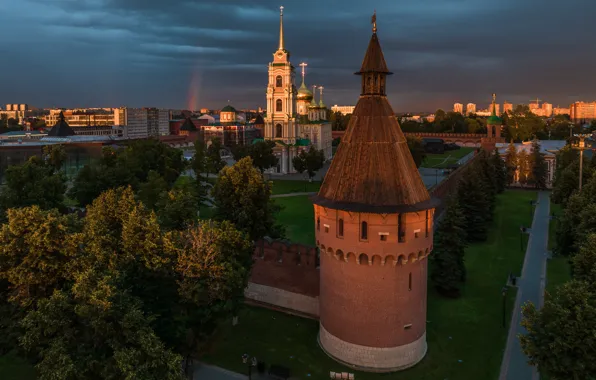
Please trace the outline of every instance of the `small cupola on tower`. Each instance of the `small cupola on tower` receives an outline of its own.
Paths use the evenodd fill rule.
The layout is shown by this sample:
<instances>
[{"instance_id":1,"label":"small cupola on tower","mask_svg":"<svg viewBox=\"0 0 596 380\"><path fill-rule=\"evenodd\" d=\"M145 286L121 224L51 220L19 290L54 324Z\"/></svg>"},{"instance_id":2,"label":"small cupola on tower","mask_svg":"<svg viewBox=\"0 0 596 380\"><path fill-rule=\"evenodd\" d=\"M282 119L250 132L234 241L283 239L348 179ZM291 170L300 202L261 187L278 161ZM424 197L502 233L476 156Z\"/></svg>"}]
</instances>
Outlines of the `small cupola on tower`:
<instances>
[{"instance_id":1,"label":"small cupola on tower","mask_svg":"<svg viewBox=\"0 0 596 380\"><path fill-rule=\"evenodd\" d=\"M305 84L306 67L309 66L303 62L299 65L302 69L301 75L302 73L302 83L297 93L297 110L299 115L308 115L308 110L309 104L313 99L313 93L309 90Z\"/></svg>"},{"instance_id":2,"label":"small cupola on tower","mask_svg":"<svg viewBox=\"0 0 596 380\"><path fill-rule=\"evenodd\" d=\"M236 116L237 112L236 109L228 104L228 105L223 108L220 112L220 122L223 123L234 123L237 121Z\"/></svg>"},{"instance_id":3,"label":"small cupola on tower","mask_svg":"<svg viewBox=\"0 0 596 380\"><path fill-rule=\"evenodd\" d=\"M392 74L387 67L377 34L376 19L376 13L372 16L373 30L373 34L371 39L360 70L360 71L355 74L362 76L361 85L361 95L375 95L386 96L386 76Z\"/></svg>"}]
</instances>

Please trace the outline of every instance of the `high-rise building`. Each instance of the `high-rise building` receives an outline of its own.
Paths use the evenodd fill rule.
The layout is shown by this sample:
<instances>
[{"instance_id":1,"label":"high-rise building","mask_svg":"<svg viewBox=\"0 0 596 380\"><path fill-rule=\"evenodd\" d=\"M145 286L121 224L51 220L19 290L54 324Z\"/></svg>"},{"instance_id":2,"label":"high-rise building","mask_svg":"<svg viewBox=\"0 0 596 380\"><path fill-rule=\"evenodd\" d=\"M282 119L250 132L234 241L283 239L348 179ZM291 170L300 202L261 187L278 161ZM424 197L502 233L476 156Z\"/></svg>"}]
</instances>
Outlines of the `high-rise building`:
<instances>
[{"instance_id":1,"label":"high-rise building","mask_svg":"<svg viewBox=\"0 0 596 380\"><path fill-rule=\"evenodd\" d=\"M571 120L575 122L589 122L592 120L596 119L596 102L587 102L579 101L570 105L569 109L570 113Z\"/></svg>"},{"instance_id":2,"label":"high-rise building","mask_svg":"<svg viewBox=\"0 0 596 380\"><path fill-rule=\"evenodd\" d=\"M496 104L490 104L487 109L487 110L491 112L492 115L493 109L493 107L496 114L496 115L500 115L500 104Z\"/></svg>"},{"instance_id":3,"label":"high-rise building","mask_svg":"<svg viewBox=\"0 0 596 380\"><path fill-rule=\"evenodd\" d=\"M476 104L472 103L468 103L466 106L466 114L471 114L476 113Z\"/></svg>"},{"instance_id":4,"label":"high-rise building","mask_svg":"<svg viewBox=\"0 0 596 380\"><path fill-rule=\"evenodd\" d=\"M123 107L114 110L114 124L117 125L127 126L127 134L130 139L140 139L147 138L151 136L162 136L169 135L169 110L158 109L154 108L133 108Z\"/></svg>"},{"instance_id":5,"label":"high-rise building","mask_svg":"<svg viewBox=\"0 0 596 380\"><path fill-rule=\"evenodd\" d=\"M505 101L503 104L503 113L513 112L513 104L509 102Z\"/></svg>"},{"instance_id":6,"label":"high-rise building","mask_svg":"<svg viewBox=\"0 0 596 380\"><path fill-rule=\"evenodd\" d=\"M453 113L454 112L463 114L463 104L459 103L454 103L453 109Z\"/></svg>"},{"instance_id":7,"label":"high-rise building","mask_svg":"<svg viewBox=\"0 0 596 380\"><path fill-rule=\"evenodd\" d=\"M553 113L553 107L551 103L544 102L541 107L542 113L544 117L551 117Z\"/></svg>"},{"instance_id":8,"label":"high-rise building","mask_svg":"<svg viewBox=\"0 0 596 380\"><path fill-rule=\"evenodd\" d=\"M49 114L44 117L46 126L55 125L58 121L61 113L62 113L67 123L72 127L99 126L114 126L114 111L111 109L96 108L94 109L70 109L66 110L56 109L50 109Z\"/></svg>"},{"instance_id":9,"label":"high-rise building","mask_svg":"<svg viewBox=\"0 0 596 380\"><path fill-rule=\"evenodd\" d=\"M570 115L570 109L568 108L562 108L557 106L553 108L553 115Z\"/></svg>"}]
</instances>

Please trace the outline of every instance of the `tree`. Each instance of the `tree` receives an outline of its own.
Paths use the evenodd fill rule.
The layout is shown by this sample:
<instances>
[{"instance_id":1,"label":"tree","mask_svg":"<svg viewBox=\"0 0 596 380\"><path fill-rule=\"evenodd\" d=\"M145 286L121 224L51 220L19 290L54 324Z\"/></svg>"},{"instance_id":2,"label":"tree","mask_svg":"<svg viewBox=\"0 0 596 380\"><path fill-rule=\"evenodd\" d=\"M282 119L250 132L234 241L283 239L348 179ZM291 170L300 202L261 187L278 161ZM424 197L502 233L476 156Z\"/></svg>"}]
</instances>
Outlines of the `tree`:
<instances>
[{"instance_id":1,"label":"tree","mask_svg":"<svg viewBox=\"0 0 596 380\"><path fill-rule=\"evenodd\" d=\"M579 251L572 259L572 271L574 280L585 282L591 286L593 290L596 290L593 286L596 286L596 233L591 233L580 247Z\"/></svg>"},{"instance_id":2,"label":"tree","mask_svg":"<svg viewBox=\"0 0 596 380\"><path fill-rule=\"evenodd\" d=\"M226 163L222 160L221 155L222 144L220 138L214 138L211 143L207 149L206 156L206 166L208 174L209 173L217 174L225 167Z\"/></svg>"},{"instance_id":3,"label":"tree","mask_svg":"<svg viewBox=\"0 0 596 380\"><path fill-rule=\"evenodd\" d=\"M512 185L515 180L515 174L518 169L519 162L518 161L518 151L512 140L508 146L505 158L505 165L507 172L507 184Z\"/></svg>"},{"instance_id":4,"label":"tree","mask_svg":"<svg viewBox=\"0 0 596 380\"><path fill-rule=\"evenodd\" d=\"M464 223L468 241L486 241L488 229L487 224L490 219L490 203L487 197L486 189L483 186L483 181L477 170L473 170L469 168L459 183L457 191L457 199L464 216Z\"/></svg>"},{"instance_id":5,"label":"tree","mask_svg":"<svg viewBox=\"0 0 596 380\"><path fill-rule=\"evenodd\" d=\"M6 180L6 185L0 195L0 204L4 210L11 208L23 207L37 205L42 209L46 210L54 208L63 209L64 193L66 189L66 179L62 172L54 173L54 168L36 156L32 156L28 161L21 165L9 166L6 170L5 176Z\"/></svg>"},{"instance_id":6,"label":"tree","mask_svg":"<svg viewBox=\"0 0 596 380\"><path fill-rule=\"evenodd\" d=\"M203 203L208 194L209 190L209 184L203 174L207 172L207 164L206 149L205 145L202 140L199 139L194 142L194 153L193 157L191 161L191 167L194 173L196 184L196 192L195 194L199 203Z\"/></svg>"},{"instance_id":7,"label":"tree","mask_svg":"<svg viewBox=\"0 0 596 380\"><path fill-rule=\"evenodd\" d=\"M138 197L141 202L149 209L155 210L158 202L163 192L168 192L168 185L164 179L155 171L151 170L149 174L147 182L143 183L139 186Z\"/></svg>"},{"instance_id":8,"label":"tree","mask_svg":"<svg viewBox=\"0 0 596 380\"><path fill-rule=\"evenodd\" d=\"M198 219L197 214L199 210L199 204L195 195L190 191L182 189L173 189L168 192L162 192L159 200L156 205L158 219L161 226L164 230L181 230L191 224Z\"/></svg>"},{"instance_id":9,"label":"tree","mask_svg":"<svg viewBox=\"0 0 596 380\"><path fill-rule=\"evenodd\" d=\"M47 164L55 171L59 171L62 167L67 158L67 155L63 146L61 145L48 145L43 148L44 154L44 158Z\"/></svg>"},{"instance_id":10,"label":"tree","mask_svg":"<svg viewBox=\"0 0 596 380\"><path fill-rule=\"evenodd\" d=\"M464 263L464 255L466 244L466 235L464 215L459 206L456 198L449 200L443 218L440 222L434 236L431 272L431 278L437 291L441 294L450 297L458 297L459 295L461 282L466 280L466 271Z\"/></svg>"},{"instance_id":11,"label":"tree","mask_svg":"<svg viewBox=\"0 0 596 380\"><path fill-rule=\"evenodd\" d=\"M522 148L518 153L518 174L519 180L518 182L522 185L526 185L528 182L531 174L532 166L527 152Z\"/></svg>"},{"instance_id":12,"label":"tree","mask_svg":"<svg viewBox=\"0 0 596 380\"><path fill-rule=\"evenodd\" d=\"M311 145L308 151L303 150L296 156L292 160L295 170L301 174L306 171L309 177L309 180L312 181L312 179L315 175L317 171L323 167L325 160L324 154L322 150L318 150L313 146Z\"/></svg>"},{"instance_id":13,"label":"tree","mask_svg":"<svg viewBox=\"0 0 596 380\"><path fill-rule=\"evenodd\" d=\"M532 148L530 157L531 169L530 175L529 182L534 185L536 189L546 189L546 184L548 177L548 169L547 164L544 158L544 154L541 152L541 148L539 142L535 139L532 144Z\"/></svg>"},{"instance_id":14,"label":"tree","mask_svg":"<svg viewBox=\"0 0 596 380\"><path fill-rule=\"evenodd\" d=\"M425 151L420 138L416 137L406 136L408 147L416 165L418 168L423 163L426 157Z\"/></svg>"},{"instance_id":15,"label":"tree","mask_svg":"<svg viewBox=\"0 0 596 380\"><path fill-rule=\"evenodd\" d=\"M6 114L2 114L1 116L0 114L0 131L2 131L8 128L8 119Z\"/></svg>"},{"instance_id":16,"label":"tree","mask_svg":"<svg viewBox=\"0 0 596 380\"><path fill-rule=\"evenodd\" d=\"M64 291L56 291L50 298L39 301L37 309L30 311L22 323L25 332L21 342L25 349L38 355L40 360L36 366L40 380L61 379L153 379L182 380L182 375L180 369L181 357L166 348L149 325L150 319L144 315L139 301L122 290L118 273L108 272L87 271L78 275L72 289Z\"/></svg>"},{"instance_id":17,"label":"tree","mask_svg":"<svg viewBox=\"0 0 596 380\"><path fill-rule=\"evenodd\" d=\"M505 163L501 157L497 148L496 147L492 157L491 155L492 166L494 169L494 176L496 185L496 189L497 193L502 193L505 189L508 180L507 175L508 177L507 169Z\"/></svg>"},{"instance_id":18,"label":"tree","mask_svg":"<svg viewBox=\"0 0 596 380\"><path fill-rule=\"evenodd\" d=\"M522 325L528 333L519 336L523 352L528 356L530 364L537 366L540 373L548 376L552 379L591 379L596 372L596 363L593 359L596 354L596 296L590 288L590 284L580 281L571 281L558 288L552 297L547 297L543 307L539 310L531 303L527 303L522 310L523 316Z\"/></svg>"},{"instance_id":19,"label":"tree","mask_svg":"<svg viewBox=\"0 0 596 380\"><path fill-rule=\"evenodd\" d=\"M26 207L8 210L8 221L0 228L0 279L6 280L10 285L11 300L25 307L34 306L36 301L42 298L48 297L56 290L61 288L65 281L71 279L70 262L77 257L79 244L78 223L74 216L62 216L56 210L44 211L37 206Z\"/></svg>"},{"instance_id":20,"label":"tree","mask_svg":"<svg viewBox=\"0 0 596 380\"><path fill-rule=\"evenodd\" d=\"M267 235L274 235L279 233L275 223L275 216L279 209L270 198L271 194L271 184L265 181L261 173L254 167L250 157L245 157L232 166L224 168L221 172L212 192L216 209L216 215L218 219L231 221L239 229L246 232L253 241L257 241Z\"/></svg>"},{"instance_id":21,"label":"tree","mask_svg":"<svg viewBox=\"0 0 596 380\"><path fill-rule=\"evenodd\" d=\"M172 186L186 167L186 164L181 150L172 148L156 139L148 139L144 140L138 140L129 145L127 148L116 155L117 165L125 167L130 170L139 182L146 182L150 171L156 171L168 184L168 186Z\"/></svg>"},{"instance_id":22,"label":"tree","mask_svg":"<svg viewBox=\"0 0 596 380\"><path fill-rule=\"evenodd\" d=\"M254 166L259 169L262 173L266 170L277 165L278 163L278 159L275 155L273 150L274 150L276 143L270 140L263 141L259 141L249 146L239 146L233 150L233 156L235 161L238 161L245 157L251 157Z\"/></svg>"},{"instance_id":23,"label":"tree","mask_svg":"<svg viewBox=\"0 0 596 380\"><path fill-rule=\"evenodd\" d=\"M445 111L441 109L437 109L437 110L435 113L435 117L434 122L435 124L439 124L446 119L446 113Z\"/></svg>"}]
</instances>

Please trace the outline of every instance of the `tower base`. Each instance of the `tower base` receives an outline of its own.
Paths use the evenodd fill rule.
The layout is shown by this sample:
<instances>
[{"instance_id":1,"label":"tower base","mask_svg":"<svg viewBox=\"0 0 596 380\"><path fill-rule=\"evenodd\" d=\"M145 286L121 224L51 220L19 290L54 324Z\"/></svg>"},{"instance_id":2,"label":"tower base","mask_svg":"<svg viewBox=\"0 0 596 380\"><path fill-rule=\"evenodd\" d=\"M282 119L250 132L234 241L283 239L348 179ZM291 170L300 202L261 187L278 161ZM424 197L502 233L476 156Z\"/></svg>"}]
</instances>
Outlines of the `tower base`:
<instances>
[{"instance_id":1,"label":"tower base","mask_svg":"<svg viewBox=\"0 0 596 380\"><path fill-rule=\"evenodd\" d=\"M320 346L325 353L337 362L361 371L370 372L393 372L406 369L415 365L423 359L427 351L426 332L414 342L399 347L378 348L358 345L341 340L330 333L320 323L320 331L318 337L318 341Z\"/></svg>"}]
</instances>

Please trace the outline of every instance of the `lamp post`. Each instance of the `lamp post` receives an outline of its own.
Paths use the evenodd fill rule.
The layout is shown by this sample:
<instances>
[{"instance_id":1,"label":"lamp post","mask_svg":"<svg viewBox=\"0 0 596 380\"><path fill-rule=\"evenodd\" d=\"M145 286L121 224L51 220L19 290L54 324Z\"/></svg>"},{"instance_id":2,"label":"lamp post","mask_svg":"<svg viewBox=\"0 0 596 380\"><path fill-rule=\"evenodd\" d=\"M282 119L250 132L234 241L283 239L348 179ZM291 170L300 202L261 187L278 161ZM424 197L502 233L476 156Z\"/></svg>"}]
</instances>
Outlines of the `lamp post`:
<instances>
[{"instance_id":1,"label":"lamp post","mask_svg":"<svg viewBox=\"0 0 596 380\"><path fill-rule=\"evenodd\" d=\"M242 357L242 359L243 363L248 365L248 379L251 380L252 368L257 366L257 361L256 357L249 358L251 357L247 354L243 354Z\"/></svg>"},{"instance_id":2,"label":"lamp post","mask_svg":"<svg viewBox=\"0 0 596 380\"><path fill-rule=\"evenodd\" d=\"M578 149L580 151L579 172L579 187L580 193L582 189L583 175L583 151L588 148L586 148L585 143L585 138L592 136L589 134L577 134L574 136L578 138L578 142L573 142L572 145L574 149Z\"/></svg>"},{"instance_id":3,"label":"lamp post","mask_svg":"<svg viewBox=\"0 0 596 380\"><path fill-rule=\"evenodd\" d=\"M506 326L506 300L507 288L505 285L502 289L502 312L503 310L502 319L502 327L505 328Z\"/></svg>"}]
</instances>

